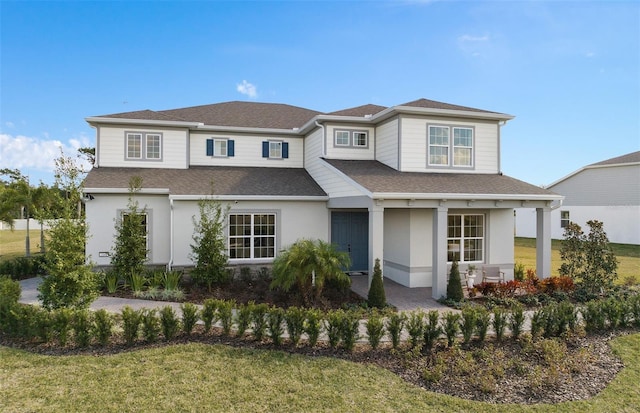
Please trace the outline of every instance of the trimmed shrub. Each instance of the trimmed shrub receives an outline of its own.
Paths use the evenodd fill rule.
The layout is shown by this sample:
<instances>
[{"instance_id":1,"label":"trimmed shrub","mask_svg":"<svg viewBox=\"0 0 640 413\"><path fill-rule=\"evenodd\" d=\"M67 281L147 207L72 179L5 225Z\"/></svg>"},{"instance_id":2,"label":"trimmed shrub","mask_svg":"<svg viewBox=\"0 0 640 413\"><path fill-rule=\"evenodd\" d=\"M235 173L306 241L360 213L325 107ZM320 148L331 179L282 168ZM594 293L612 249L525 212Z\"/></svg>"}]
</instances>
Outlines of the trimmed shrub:
<instances>
[{"instance_id":1,"label":"trimmed shrub","mask_svg":"<svg viewBox=\"0 0 640 413\"><path fill-rule=\"evenodd\" d=\"M497 341L502 341L504 334L505 328L507 324L507 314L501 307L496 307L493 311L493 320L492 324Z\"/></svg>"},{"instance_id":2,"label":"trimmed shrub","mask_svg":"<svg viewBox=\"0 0 640 413\"><path fill-rule=\"evenodd\" d=\"M249 327L251 320L252 312L254 304L253 302L250 302L246 305L240 304L236 310L236 333L238 337L243 337L245 333Z\"/></svg>"},{"instance_id":3,"label":"trimmed shrub","mask_svg":"<svg viewBox=\"0 0 640 413\"><path fill-rule=\"evenodd\" d=\"M74 340L77 346L81 347L85 347L89 345L91 340L91 336L92 314L89 310L83 309L75 311L71 321L74 334Z\"/></svg>"},{"instance_id":4,"label":"trimmed shrub","mask_svg":"<svg viewBox=\"0 0 640 413\"><path fill-rule=\"evenodd\" d=\"M485 342L488 330L491 323L491 314L487 309L483 307L479 307L476 311L476 333L480 342Z\"/></svg>"},{"instance_id":5,"label":"trimmed shrub","mask_svg":"<svg viewBox=\"0 0 640 413\"><path fill-rule=\"evenodd\" d=\"M144 340L149 343L157 342L161 331L160 321L158 317L156 309L146 309L141 312L141 317L142 335Z\"/></svg>"},{"instance_id":6,"label":"trimmed shrub","mask_svg":"<svg viewBox=\"0 0 640 413\"><path fill-rule=\"evenodd\" d=\"M104 346L108 344L111 337L114 323L113 316L108 312L104 309L100 309L94 313L93 322L93 335L97 341L100 345Z\"/></svg>"},{"instance_id":7,"label":"trimmed shrub","mask_svg":"<svg viewBox=\"0 0 640 413\"><path fill-rule=\"evenodd\" d=\"M307 335L308 340L308 344L312 347L316 345L322 328L322 319L320 310L314 309L306 309L305 312L305 316L304 331Z\"/></svg>"},{"instance_id":8,"label":"trimmed shrub","mask_svg":"<svg viewBox=\"0 0 640 413\"><path fill-rule=\"evenodd\" d=\"M224 335L229 336L233 325L233 309L235 305L235 300L217 300L217 305L216 303L218 317L221 323L222 327L222 331Z\"/></svg>"},{"instance_id":9,"label":"trimmed shrub","mask_svg":"<svg viewBox=\"0 0 640 413\"><path fill-rule=\"evenodd\" d=\"M447 299L452 300L458 302L462 301L464 297L462 287L461 281L460 274L457 261L453 261L447 286Z\"/></svg>"},{"instance_id":10,"label":"trimmed shrub","mask_svg":"<svg viewBox=\"0 0 640 413\"><path fill-rule=\"evenodd\" d=\"M456 337L459 330L461 317L459 313L451 312L447 312L444 316L444 322L443 329L447 339L447 346L449 347L453 346Z\"/></svg>"},{"instance_id":11,"label":"trimmed shrub","mask_svg":"<svg viewBox=\"0 0 640 413\"><path fill-rule=\"evenodd\" d=\"M439 323L439 312L436 310L431 310L427 313L423 337L424 341L424 345L426 349L430 351L441 335L443 331Z\"/></svg>"},{"instance_id":12,"label":"trimmed shrub","mask_svg":"<svg viewBox=\"0 0 640 413\"><path fill-rule=\"evenodd\" d=\"M54 311L53 314L53 328L57 337L59 345L63 347L67 345L70 331L71 333L71 323L73 316L73 311L67 308L61 308Z\"/></svg>"},{"instance_id":13,"label":"trimmed shrub","mask_svg":"<svg viewBox=\"0 0 640 413\"><path fill-rule=\"evenodd\" d=\"M382 272L380 266L380 260L376 257L374 268L372 281L369 290L367 300L369 307L381 309L386 306L386 297L383 282L382 276Z\"/></svg>"},{"instance_id":14,"label":"trimmed shrub","mask_svg":"<svg viewBox=\"0 0 640 413\"><path fill-rule=\"evenodd\" d=\"M162 327L162 330L165 340L170 340L174 338L177 334L180 327L180 323L175 311L172 306L164 306L160 311L160 319Z\"/></svg>"},{"instance_id":15,"label":"trimmed shrub","mask_svg":"<svg viewBox=\"0 0 640 413\"><path fill-rule=\"evenodd\" d=\"M391 314L388 318L386 327L390 337L393 349L396 349L400 346L401 336L406 319L406 315L404 313L400 313L396 312Z\"/></svg>"},{"instance_id":16,"label":"trimmed shrub","mask_svg":"<svg viewBox=\"0 0 640 413\"><path fill-rule=\"evenodd\" d=\"M135 310L128 306L126 306L121 310L121 315L123 326L123 334L125 342L128 346L132 345L136 342L138 338L141 320L141 311Z\"/></svg>"},{"instance_id":17,"label":"trimmed shrub","mask_svg":"<svg viewBox=\"0 0 640 413\"><path fill-rule=\"evenodd\" d=\"M203 308L201 312L201 316L204 324L204 332L206 335L210 331L212 326L217 320L217 308L218 301L210 298L205 300L203 304Z\"/></svg>"},{"instance_id":18,"label":"trimmed shrub","mask_svg":"<svg viewBox=\"0 0 640 413\"><path fill-rule=\"evenodd\" d=\"M383 336L385 331L384 326L383 320L379 313L374 310L366 322L366 326L367 336L369 344L373 350L377 349Z\"/></svg>"},{"instance_id":19,"label":"trimmed shrub","mask_svg":"<svg viewBox=\"0 0 640 413\"><path fill-rule=\"evenodd\" d=\"M40 340L45 343L48 343L52 340L54 328L54 320L53 313L47 310L38 307L35 313L35 329L36 334Z\"/></svg>"},{"instance_id":20,"label":"trimmed shrub","mask_svg":"<svg viewBox=\"0 0 640 413\"><path fill-rule=\"evenodd\" d=\"M344 316L344 311L340 309L338 310L329 311L326 315L326 319L324 321L325 325L325 329L327 333L330 347L332 348L336 348L340 342L342 325Z\"/></svg>"},{"instance_id":21,"label":"trimmed shrub","mask_svg":"<svg viewBox=\"0 0 640 413\"><path fill-rule=\"evenodd\" d=\"M182 313L182 329L185 334L189 336L191 335L195 326L199 319L199 312L198 308L195 304L191 303L185 303L180 306Z\"/></svg>"},{"instance_id":22,"label":"trimmed shrub","mask_svg":"<svg viewBox=\"0 0 640 413\"><path fill-rule=\"evenodd\" d=\"M290 342L295 346L300 342L301 336L304 331L305 317L305 311L298 307L289 307L286 311L284 316L285 318L286 327L289 337Z\"/></svg>"},{"instance_id":23,"label":"trimmed shrub","mask_svg":"<svg viewBox=\"0 0 640 413\"><path fill-rule=\"evenodd\" d=\"M268 310L267 315L267 325L268 323L269 336L274 344L280 346L282 343L282 336L284 332L283 321L284 323L285 313L283 309L278 307L273 307Z\"/></svg>"},{"instance_id":24,"label":"trimmed shrub","mask_svg":"<svg viewBox=\"0 0 640 413\"><path fill-rule=\"evenodd\" d=\"M544 310L541 309L534 312L531 318L531 327L530 329L532 338L538 338L543 332L545 328L545 323L546 323Z\"/></svg>"},{"instance_id":25,"label":"trimmed shrub","mask_svg":"<svg viewBox=\"0 0 640 413\"><path fill-rule=\"evenodd\" d=\"M262 303L260 304L256 304L252 306L252 314L253 332L255 340L262 341L267 329L268 324L267 315L269 308L267 304Z\"/></svg>"},{"instance_id":26,"label":"trimmed shrub","mask_svg":"<svg viewBox=\"0 0 640 413\"><path fill-rule=\"evenodd\" d=\"M518 304L513 307L511 312L509 315L509 327L511 331L511 335L513 339L518 339L522 333L523 327L525 321L525 317L524 310L522 305L518 303Z\"/></svg>"},{"instance_id":27,"label":"trimmed shrub","mask_svg":"<svg viewBox=\"0 0 640 413\"><path fill-rule=\"evenodd\" d=\"M460 327L463 337L463 341L466 345L471 341L473 334L476 329L476 312L475 308L468 305L462 307L461 316Z\"/></svg>"},{"instance_id":28,"label":"trimmed shrub","mask_svg":"<svg viewBox=\"0 0 640 413\"><path fill-rule=\"evenodd\" d=\"M3 275L0 275L0 306L7 305L15 304L19 301L21 294L21 287L18 281L13 280L7 276Z\"/></svg>"},{"instance_id":29,"label":"trimmed shrub","mask_svg":"<svg viewBox=\"0 0 640 413\"><path fill-rule=\"evenodd\" d=\"M360 314L358 311L350 310L344 313L342 318L342 322L340 326L340 335L342 342L344 348L349 351L353 351L357 340L359 339L359 330Z\"/></svg>"},{"instance_id":30,"label":"trimmed shrub","mask_svg":"<svg viewBox=\"0 0 640 413\"><path fill-rule=\"evenodd\" d=\"M418 347L422 338L424 331L424 312L420 310L415 311L411 312L406 322L406 326L410 341L411 347L414 348Z\"/></svg>"}]
</instances>

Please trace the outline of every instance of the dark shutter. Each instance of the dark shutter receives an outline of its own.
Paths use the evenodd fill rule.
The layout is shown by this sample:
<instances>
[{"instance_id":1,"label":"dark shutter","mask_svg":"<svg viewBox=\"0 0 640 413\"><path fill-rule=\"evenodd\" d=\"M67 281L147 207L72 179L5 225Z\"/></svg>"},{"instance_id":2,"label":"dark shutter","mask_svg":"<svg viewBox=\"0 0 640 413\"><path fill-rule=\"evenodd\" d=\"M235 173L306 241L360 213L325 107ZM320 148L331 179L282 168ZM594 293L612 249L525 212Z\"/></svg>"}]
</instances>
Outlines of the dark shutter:
<instances>
[{"instance_id":1,"label":"dark shutter","mask_svg":"<svg viewBox=\"0 0 640 413\"><path fill-rule=\"evenodd\" d=\"M214 154L214 143L213 139L207 139L206 142L206 155L209 156L213 156Z\"/></svg>"},{"instance_id":2,"label":"dark shutter","mask_svg":"<svg viewBox=\"0 0 640 413\"><path fill-rule=\"evenodd\" d=\"M264 158L268 158L269 156L269 142L267 141L263 141L262 144L262 157Z\"/></svg>"},{"instance_id":3,"label":"dark shutter","mask_svg":"<svg viewBox=\"0 0 640 413\"><path fill-rule=\"evenodd\" d=\"M286 159L287 158L289 157L289 145L287 142L283 142L282 145L282 158Z\"/></svg>"},{"instance_id":4,"label":"dark shutter","mask_svg":"<svg viewBox=\"0 0 640 413\"><path fill-rule=\"evenodd\" d=\"M227 154L229 157L233 157L234 155L234 140L228 140L227 143Z\"/></svg>"}]
</instances>

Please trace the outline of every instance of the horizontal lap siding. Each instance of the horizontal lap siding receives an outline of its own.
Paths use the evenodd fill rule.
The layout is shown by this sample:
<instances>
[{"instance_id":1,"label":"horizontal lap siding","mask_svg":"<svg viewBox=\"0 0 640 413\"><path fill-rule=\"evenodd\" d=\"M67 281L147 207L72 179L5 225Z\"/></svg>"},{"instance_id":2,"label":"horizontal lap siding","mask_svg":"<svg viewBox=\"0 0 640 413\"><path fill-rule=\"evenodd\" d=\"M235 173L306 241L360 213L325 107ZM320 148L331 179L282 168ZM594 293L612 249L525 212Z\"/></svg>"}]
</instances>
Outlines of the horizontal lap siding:
<instances>
[{"instance_id":1,"label":"horizontal lap siding","mask_svg":"<svg viewBox=\"0 0 640 413\"><path fill-rule=\"evenodd\" d=\"M376 128L376 157L378 161L387 165L395 169L398 169L398 120L394 119L381 125Z\"/></svg>"},{"instance_id":2,"label":"horizontal lap siding","mask_svg":"<svg viewBox=\"0 0 640 413\"><path fill-rule=\"evenodd\" d=\"M187 169L187 141L188 131L185 129L164 129L132 127L109 127L101 126L99 131L98 162L100 167L129 167L152 168L162 168ZM162 161L133 160L125 160L126 136L126 132L158 133L162 133Z\"/></svg>"},{"instance_id":3,"label":"horizontal lap siding","mask_svg":"<svg viewBox=\"0 0 640 413\"><path fill-rule=\"evenodd\" d=\"M584 170L565 180L549 188L552 191L565 196L564 205L589 206L618 205L640 205L640 165L592 168Z\"/></svg>"},{"instance_id":4,"label":"horizontal lap siding","mask_svg":"<svg viewBox=\"0 0 640 413\"><path fill-rule=\"evenodd\" d=\"M351 125L326 125L327 139L327 158L334 159L365 160L373 160L375 151L375 128L365 127L357 124ZM366 148L362 147L335 147L335 130L362 131L367 132L368 138L368 145Z\"/></svg>"},{"instance_id":5,"label":"horizontal lap siding","mask_svg":"<svg viewBox=\"0 0 640 413\"><path fill-rule=\"evenodd\" d=\"M496 122L480 121L471 121L441 118L431 118L401 117L401 136L400 140L401 158L401 170L415 172L457 172L480 173L498 173L498 126ZM474 127L474 168L427 168L427 125L437 125Z\"/></svg>"},{"instance_id":6,"label":"horizontal lap siding","mask_svg":"<svg viewBox=\"0 0 640 413\"><path fill-rule=\"evenodd\" d=\"M303 153L304 149L303 138L299 137L286 137L271 135L222 134L218 133L209 133L198 132L191 133L190 150L190 164L194 166L241 166L303 168ZM230 157L217 157L207 156L206 151L206 140L216 138L234 140L234 156ZM269 140L277 140L289 143L289 157L286 159L271 159L262 157L262 142Z\"/></svg>"}]
</instances>

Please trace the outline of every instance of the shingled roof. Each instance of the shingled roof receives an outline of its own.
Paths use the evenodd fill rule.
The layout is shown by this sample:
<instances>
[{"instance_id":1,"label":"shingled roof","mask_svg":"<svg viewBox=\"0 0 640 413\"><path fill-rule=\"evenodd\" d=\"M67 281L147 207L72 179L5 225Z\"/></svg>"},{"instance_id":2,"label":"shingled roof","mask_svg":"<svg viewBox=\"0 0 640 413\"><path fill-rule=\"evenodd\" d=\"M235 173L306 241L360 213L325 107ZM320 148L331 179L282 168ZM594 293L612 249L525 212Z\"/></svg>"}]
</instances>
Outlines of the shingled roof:
<instances>
[{"instance_id":1,"label":"shingled roof","mask_svg":"<svg viewBox=\"0 0 640 413\"><path fill-rule=\"evenodd\" d=\"M205 195L211 193L211 186L213 182L215 195L290 196L326 196L326 194L303 168L273 168L210 166L192 166L188 169L103 167L91 169L84 182L85 190L98 189L117 188L126 189L129 185L129 179L133 176L140 176L143 182L142 187L146 189L168 189L171 195Z\"/></svg>"},{"instance_id":2,"label":"shingled roof","mask_svg":"<svg viewBox=\"0 0 640 413\"><path fill-rule=\"evenodd\" d=\"M550 196L557 195L550 191L507 176L496 174L440 173L401 172L379 162L371 160L343 160L325 159L325 161L339 170L372 193L404 193L427 194L464 194L507 195L544 195Z\"/></svg>"},{"instance_id":3,"label":"shingled roof","mask_svg":"<svg viewBox=\"0 0 640 413\"><path fill-rule=\"evenodd\" d=\"M388 108L387 107L371 104L363 105L338 111L328 113L329 115L348 116L358 116L362 117L368 115L373 115L378 113Z\"/></svg>"},{"instance_id":4,"label":"shingled roof","mask_svg":"<svg viewBox=\"0 0 640 413\"><path fill-rule=\"evenodd\" d=\"M590 166L597 166L616 165L621 164L640 163L640 151L637 151L624 155L612 158L599 162L589 165Z\"/></svg>"},{"instance_id":5,"label":"shingled roof","mask_svg":"<svg viewBox=\"0 0 640 413\"><path fill-rule=\"evenodd\" d=\"M425 99L420 99L405 103L397 106L405 106L422 108L435 109L453 110L462 111L467 111L487 113L498 113L480 109L457 105L441 102Z\"/></svg>"}]
</instances>

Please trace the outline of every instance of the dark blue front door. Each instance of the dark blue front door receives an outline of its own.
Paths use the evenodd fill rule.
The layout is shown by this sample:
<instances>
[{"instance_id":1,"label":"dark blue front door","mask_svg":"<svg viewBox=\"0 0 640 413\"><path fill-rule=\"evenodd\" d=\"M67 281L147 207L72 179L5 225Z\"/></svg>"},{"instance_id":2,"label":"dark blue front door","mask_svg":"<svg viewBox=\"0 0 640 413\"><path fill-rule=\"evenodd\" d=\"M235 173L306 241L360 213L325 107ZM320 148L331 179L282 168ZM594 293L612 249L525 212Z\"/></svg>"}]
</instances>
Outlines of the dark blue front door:
<instances>
[{"instance_id":1,"label":"dark blue front door","mask_svg":"<svg viewBox=\"0 0 640 413\"><path fill-rule=\"evenodd\" d=\"M340 251L348 252L351 259L351 267L349 271L367 272L369 267L368 250L368 212L345 212L333 211L331 214L331 242L337 244Z\"/></svg>"}]
</instances>

